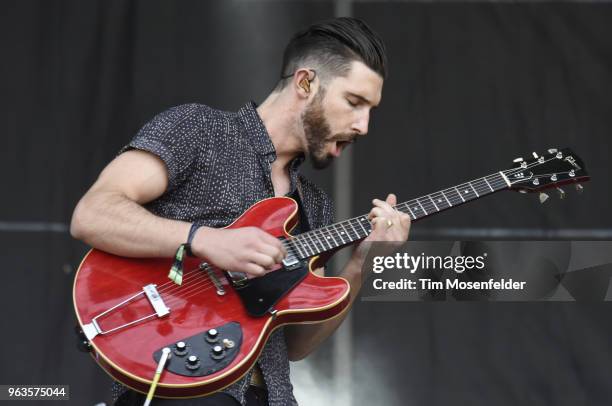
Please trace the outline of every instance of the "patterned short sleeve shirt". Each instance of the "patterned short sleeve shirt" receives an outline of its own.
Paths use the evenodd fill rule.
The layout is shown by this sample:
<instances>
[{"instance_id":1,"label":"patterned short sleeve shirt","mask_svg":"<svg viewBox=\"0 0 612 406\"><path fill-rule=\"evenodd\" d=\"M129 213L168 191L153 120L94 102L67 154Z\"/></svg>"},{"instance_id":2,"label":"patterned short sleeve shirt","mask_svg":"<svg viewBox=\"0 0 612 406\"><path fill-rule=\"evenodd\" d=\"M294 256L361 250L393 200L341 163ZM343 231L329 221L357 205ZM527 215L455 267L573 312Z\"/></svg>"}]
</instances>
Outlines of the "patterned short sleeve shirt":
<instances>
[{"instance_id":1,"label":"patterned short sleeve shirt","mask_svg":"<svg viewBox=\"0 0 612 406\"><path fill-rule=\"evenodd\" d=\"M256 110L256 105L251 101L235 113L220 111L201 104L188 104L175 107L161 113L145 125L121 152L131 149L140 149L157 155L166 165L169 179L166 193L144 206L153 213L163 217L191 222L198 221L209 227L222 227L229 224L251 206L260 200L274 196L271 174L271 165L276 158L276 152L265 127ZM269 392L269 402L271 406L297 404L289 377L289 363L283 328L271 335L258 361ZM302 176L298 170L304 158L300 155L289 164L290 194L295 196L298 183L305 223L314 229L330 224L333 219L333 207L331 199L324 192ZM245 377L224 390L244 405L244 394L250 382L251 371Z\"/></svg>"}]
</instances>

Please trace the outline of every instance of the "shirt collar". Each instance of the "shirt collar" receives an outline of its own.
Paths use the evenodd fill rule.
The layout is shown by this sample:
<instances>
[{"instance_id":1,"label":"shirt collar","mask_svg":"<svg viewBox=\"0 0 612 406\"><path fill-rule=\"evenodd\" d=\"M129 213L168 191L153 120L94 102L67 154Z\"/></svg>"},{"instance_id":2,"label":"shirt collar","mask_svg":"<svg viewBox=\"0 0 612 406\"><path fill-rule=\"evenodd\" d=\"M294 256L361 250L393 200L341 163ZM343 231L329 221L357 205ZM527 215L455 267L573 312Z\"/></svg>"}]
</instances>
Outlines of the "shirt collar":
<instances>
[{"instance_id":1,"label":"shirt collar","mask_svg":"<svg viewBox=\"0 0 612 406\"><path fill-rule=\"evenodd\" d=\"M254 149L258 154L266 157L268 162L272 163L277 158L276 151L268 132L263 122L256 109L258 105L254 102L250 101L238 111L238 115L245 127L247 135L252 142ZM293 159L290 164L290 170L296 170L301 165L305 158L303 154L301 154Z\"/></svg>"},{"instance_id":2,"label":"shirt collar","mask_svg":"<svg viewBox=\"0 0 612 406\"><path fill-rule=\"evenodd\" d=\"M266 156L269 163L273 162L276 158L276 152L274 146L262 120L256 109L257 105L252 101L250 101L238 111L238 115L245 127L247 135L251 141L256 152L260 155Z\"/></svg>"}]
</instances>

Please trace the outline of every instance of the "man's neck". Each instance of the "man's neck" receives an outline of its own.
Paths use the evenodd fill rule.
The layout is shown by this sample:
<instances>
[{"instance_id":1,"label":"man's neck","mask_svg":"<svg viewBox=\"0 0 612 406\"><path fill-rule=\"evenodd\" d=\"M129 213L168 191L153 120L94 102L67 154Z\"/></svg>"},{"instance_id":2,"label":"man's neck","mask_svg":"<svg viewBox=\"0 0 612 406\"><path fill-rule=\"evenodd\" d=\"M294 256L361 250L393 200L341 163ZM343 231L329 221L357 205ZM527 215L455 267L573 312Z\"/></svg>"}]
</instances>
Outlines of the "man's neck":
<instances>
[{"instance_id":1,"label":"man's neck","mask_svg":"<svg viewBox=\"0 0 612 406\"><path fill-rule=\"evenodd\" d=\"M302 129L300 125L300 114L295 102L288 97L284 92L272 92L257 109L257 111L263 122L274 146L277 157L273 165L279 169L286 170L289 164L294 158L303 153L303 147L300 136Z\"/></svg>"}]
</instances>

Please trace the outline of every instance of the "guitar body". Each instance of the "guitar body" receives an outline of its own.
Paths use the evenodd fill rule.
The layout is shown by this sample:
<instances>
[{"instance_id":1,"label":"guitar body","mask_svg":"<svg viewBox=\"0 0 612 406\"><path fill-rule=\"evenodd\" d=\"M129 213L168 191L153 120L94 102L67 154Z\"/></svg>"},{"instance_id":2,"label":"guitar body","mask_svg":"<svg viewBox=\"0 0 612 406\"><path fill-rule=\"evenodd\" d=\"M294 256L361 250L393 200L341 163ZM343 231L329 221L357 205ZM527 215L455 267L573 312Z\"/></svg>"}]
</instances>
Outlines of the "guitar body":
<instances>
[{"instance_id":1,"label":"guitar body","mask_svg":"<svg viewBox=\"0 0 612 406\"><path fill-rule=\"evenodd\" d=\"M116 380L137 391L147 393L158 363L155 354L165 347L173 348L167 369L163 372L155 396L170 398L197 397L215 392L235 382L252 368L272 331L285 324L322 321L339 315L349 304L349 285L345 279L334 277L320 277L311 272L317 265L317 257L310 259L301 269L291 270L281 267L260 278L262 287L269 276L284 283L286 290L277 299L273 299L268 310L256 316L246 311L245 300L258 292L240 296L240 288L235 287L221 270L207 271L200 268L201 259L185 257L183 282L180 287L169 280L167 275L174 259L144 259L124 258L93 249L85 257L76 274L73 291L74 306L80 326L91 330L92 320L98 315L96 323L101 332L88 340L94 360ZM281 197L262 200L250 208L227 228L258 227L276 237L292 238L287 232L296 224L297 203L292 199ZM207 353L199 353L199 359L203 362L198 371L189 368L184 374L171 372L171 367L179 368L187 363L185 354L175 352L177 342L187 342L187 349L195 351L202 342L206 346L223 345L221 340L230 325L240 337L234 336L226 352L232 355L218 362ZM156 284L156 292L169 312L161 316L157 315L151 300L143 293L143 287ZM218 330L219 339L209 344L207 334L210 328ZM224 291L220 294L214 278ZM211 278L208 272L214 272L215 277ZM210 368L205 365L211 363L216 366Z\"/></svg>"}]
</instances>

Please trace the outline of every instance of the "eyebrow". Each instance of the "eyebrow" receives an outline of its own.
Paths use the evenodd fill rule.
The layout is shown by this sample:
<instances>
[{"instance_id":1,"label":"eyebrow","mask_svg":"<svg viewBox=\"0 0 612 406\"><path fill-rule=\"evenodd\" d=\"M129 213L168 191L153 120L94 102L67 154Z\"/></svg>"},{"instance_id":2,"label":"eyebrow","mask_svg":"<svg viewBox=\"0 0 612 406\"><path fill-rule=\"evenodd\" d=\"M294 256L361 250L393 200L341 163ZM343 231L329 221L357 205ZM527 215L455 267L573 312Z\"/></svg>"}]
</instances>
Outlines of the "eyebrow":
<instances>
[{"instance_id":1,"label":"eyebrow","mask_svg":"<svg viewBox=\"0 0 612 406\"><path fill-rule=\"evenodd\" d=\"M348 96L351 96L359 99L369 105L372 106L373 109L377 107L379 105L375 105L366 98L362 96L351 92L347 92Z\"/></svg>"}]
</instances>

